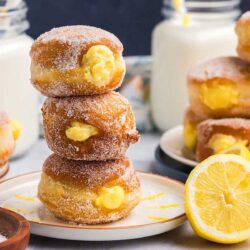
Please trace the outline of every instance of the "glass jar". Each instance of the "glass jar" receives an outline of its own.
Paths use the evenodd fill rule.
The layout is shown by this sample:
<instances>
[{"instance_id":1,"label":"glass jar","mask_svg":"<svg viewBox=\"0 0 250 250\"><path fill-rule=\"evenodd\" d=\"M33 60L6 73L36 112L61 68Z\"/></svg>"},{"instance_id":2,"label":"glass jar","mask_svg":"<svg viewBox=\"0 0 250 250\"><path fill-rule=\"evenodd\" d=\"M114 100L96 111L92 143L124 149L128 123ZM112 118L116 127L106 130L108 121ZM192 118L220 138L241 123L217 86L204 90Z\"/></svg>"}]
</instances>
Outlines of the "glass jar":
<instances>
[{"instance_id":1,"label":"glass jar","mask_svg":"<svg viewBox=\"0 0 250 250\"><path fill-rule=\"evenodd\" d=\"M14 156L19 156L29 149L33 143L38 139L38 95L30 83L30 64L29 51L33 40L27 35L25 33L29 25L26 18L27 7L23 1L2 1L0 4L0 75L1 79L0 84L0 110L6 111L11 118L17 120L21 123L22 129L20 137L17 141L16 150L15 148Z\"/></svg>"},{"instance_id":2,"label":"glass jar","mask_svg":"<svg viewBox=\"0 0 250 250\"><path fill-rule=\"evenodd\" d=\"M186 0L180 11L175 10L171 1L164 1L163 13L166 19L157 25L153 31L152 40L152 49L153 63L151 93L151 104L153 118L156 125L159 129L164 130L181 123L184 111L188 104L187 98L186 79L189 68L200 61L207 60L218 56L235 55L236 41L236 36L234 32L234 21L240 14L239 8L240 0L219 0L215 1L193 0Z\"/></svg>"}]
</instances>

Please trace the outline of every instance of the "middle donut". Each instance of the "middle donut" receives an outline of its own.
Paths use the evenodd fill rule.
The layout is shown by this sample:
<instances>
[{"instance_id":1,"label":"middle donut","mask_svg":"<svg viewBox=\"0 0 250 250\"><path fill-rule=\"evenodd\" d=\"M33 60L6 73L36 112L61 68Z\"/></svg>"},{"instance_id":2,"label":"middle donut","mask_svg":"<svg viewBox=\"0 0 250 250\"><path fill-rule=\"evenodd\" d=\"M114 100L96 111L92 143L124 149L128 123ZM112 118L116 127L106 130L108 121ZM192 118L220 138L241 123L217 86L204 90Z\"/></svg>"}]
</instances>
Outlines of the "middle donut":
<instances>
[{"instance_id":1,"label":"middle donut","mask_svg":"<svg viewBox=\"0 0 250 250\"><path fill-rule=\"evenodd\" d=\"M54 98L47 98L42 108L44 132L47 143L50 149L57 154L62 157L75 160L96 161L103 161L113 159L117 159L124 155L130 143L135 143L139 138L139 134L135 127L135 121L131 106L128 101L117 92L112 91L106 94L100 95L76 97Z\"/></svg>"}]
</instances>

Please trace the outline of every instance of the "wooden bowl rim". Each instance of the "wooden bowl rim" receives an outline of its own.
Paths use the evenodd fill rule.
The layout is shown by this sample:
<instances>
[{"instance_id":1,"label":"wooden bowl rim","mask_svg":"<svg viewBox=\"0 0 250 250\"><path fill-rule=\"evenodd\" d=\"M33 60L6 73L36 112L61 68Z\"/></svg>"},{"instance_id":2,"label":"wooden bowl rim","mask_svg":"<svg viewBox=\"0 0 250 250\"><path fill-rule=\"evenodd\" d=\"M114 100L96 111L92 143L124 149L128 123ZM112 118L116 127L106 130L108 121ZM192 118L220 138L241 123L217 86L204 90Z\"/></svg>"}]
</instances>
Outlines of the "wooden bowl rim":
<instances>
[{"instance_id":1,"label":"wooden bowl rim","mask_svg":"<svg viewBox=\"0 0 250 250\"><path fill-rule=\"evenodd\" d=\"M1 247L5 247L9 245L14 243L19 242L23 239L28 236L29 239L30 231L30 225L28 221L22 216L21 215L10 210L5 209L1 207L0 208L0 212L2 212L9 215L9 216L14 217L15 220L18 221L19 225L17 232L12 236L5 241L4 240L1 244L0 242L0 250L1 248Z\"/></svg>"}]
</instances>

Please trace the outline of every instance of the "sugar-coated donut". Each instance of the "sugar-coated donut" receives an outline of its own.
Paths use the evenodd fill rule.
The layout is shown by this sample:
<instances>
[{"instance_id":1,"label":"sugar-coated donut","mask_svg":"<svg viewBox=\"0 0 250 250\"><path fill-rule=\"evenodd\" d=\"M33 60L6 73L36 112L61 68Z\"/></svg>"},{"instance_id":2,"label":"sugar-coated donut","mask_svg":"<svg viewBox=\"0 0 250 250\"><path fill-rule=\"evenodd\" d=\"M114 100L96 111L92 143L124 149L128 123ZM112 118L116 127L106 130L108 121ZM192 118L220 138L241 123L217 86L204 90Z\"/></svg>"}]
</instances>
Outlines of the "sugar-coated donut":
<instances>
[{"instance_id":1,"label":"sugar-coated donut","mask_svg":"<svg viewBox=\"0 0 250 250\"><path fill-rule=\"evenodd\" d=\"M220 58L212 59L191 69L188 75L188 86L190 105L191 109L199 116L208 116L212 118L242 117L243 118L250 117L250 63L236 57L222 57Z\"/></svg>"},{"instance_id":2,"label":"sugar-coated donut","mask_svg":"<svg viewBox=\"0 0 250 250\"><path fill-rule=\"evenodd\" d=\"M31 80L35 87L43 94L50 97L88 95L105 93L118 87L122 82L125 72L125 64L122 56L123 46L119 39L111 33L98 28L89 26L78 25L76 26L68 26L55 28L39 36L33 44L30 54L32 62L31 65Z\"/></svg>"},{"instance_id":3,"label":"sugar-coated donut","mask_svg":"<svg viewBox=\"0 0 250 250\"><path fill-rule=\"evenodd\" d=\"M250 32L249 34L250 26L250 11L244 13L237 22L235 30L238 37L238 43L237 50L238 54L241 58L250 62Z\"/></svg>"},{"instance_id":4,"label":"sugar-coated donut","mask_svg":"<svg viewBox=\"0 0 250 250\"><path fill-rule=\"evenodd\" d=\"M127 216L132 209L140 202L140 183L131 163L127 158L123 157L117 160L101 162L94 161L90 162L84 161L75 161L61 158L53 153L44 163L42 177L38 189L38 196L44 205L56 216L62 219L78 223L91 224L98 224L110 222L118 220Z\"/></svg>"},{"instance_id":5,"label":"sugar-coated donut","mask_svg":"<svg viewBox=\"0 0 250 250\"><path fill-rule=\"evenodd\" d=\"M206 117L201 117L196 115L191 108L188 108L185 113L184 115L183 126L183 138L185 147L190 150L193 151L195 150L197 141L197 135L196 128L199 123L206 119Z\"/></svg>"},{"instance_id":6,"label":"sugar-coated donut","mask_svg":"<svg viewBox=\"0 0 250 250\"><path fill-rule=\"evenodd\" d=\"M135 127L135 121L131 106L127 100L118 93L111 92L106 94L100 95L76 97L54 98L47 98L42 108L44 132L47 143L51 150L62 157L76 160L97 161L101 161L111 159L117 159L124 155L130 143L135 143L139 138L139 134Z\"/></svg>"},{"instance_id":7,"label":"sugar-coated donut","mask_svg":"<svg viewBox=\"0 0 250 250\"><path fill-rule=\"evenodd\" d=\"M216 120L212 119L206 120L199 124L197 128L197 136L196 159L199 162L216 153L220 153L225 150L237 144L242 144L248 147L250 146L250 120L241 118L228 118L226 119L218 119Z\"/></svg>"},{"instance_id":8,"label":"sugar-coated donut","mask_svg":"<svg viewBox=\"0 0 250 250\"><path fill-rule=\"evenodd\" d=\"M10 120L6 113L2 111L0 111L0 167L4 165L6 163L13 152L15 147L15 143L14 138L12 133L12 129Z\"/></svg>"}]
</instances>

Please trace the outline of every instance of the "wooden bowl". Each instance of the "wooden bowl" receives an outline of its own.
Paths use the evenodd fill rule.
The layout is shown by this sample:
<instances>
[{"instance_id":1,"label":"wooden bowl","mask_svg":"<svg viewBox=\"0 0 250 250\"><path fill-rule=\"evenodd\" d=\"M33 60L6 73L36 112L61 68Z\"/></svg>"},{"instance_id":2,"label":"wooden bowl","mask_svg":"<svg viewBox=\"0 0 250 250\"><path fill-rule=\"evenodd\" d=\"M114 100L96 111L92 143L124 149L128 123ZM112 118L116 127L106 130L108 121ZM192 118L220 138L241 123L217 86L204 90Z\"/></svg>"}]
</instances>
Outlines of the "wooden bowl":
<instances>
[{"instance_id":1,"label":"wooden bowl","mask_svg":"<svg viewBox=\"0 0 250 250\"><path fill-rule=\"evenodd\" d=\"M7 240L0 243L0 250L22 250L26 249L27 246L29 241L30 233L30 227L28 221L22 216L16 213L6 209L0 208L0 234L4 235L7 239Z\"/></svg>"}]
</instances>

